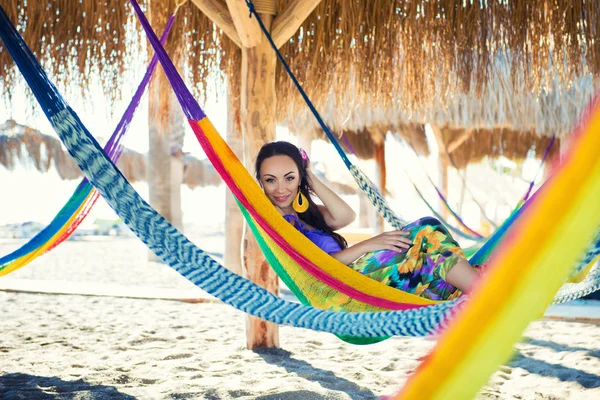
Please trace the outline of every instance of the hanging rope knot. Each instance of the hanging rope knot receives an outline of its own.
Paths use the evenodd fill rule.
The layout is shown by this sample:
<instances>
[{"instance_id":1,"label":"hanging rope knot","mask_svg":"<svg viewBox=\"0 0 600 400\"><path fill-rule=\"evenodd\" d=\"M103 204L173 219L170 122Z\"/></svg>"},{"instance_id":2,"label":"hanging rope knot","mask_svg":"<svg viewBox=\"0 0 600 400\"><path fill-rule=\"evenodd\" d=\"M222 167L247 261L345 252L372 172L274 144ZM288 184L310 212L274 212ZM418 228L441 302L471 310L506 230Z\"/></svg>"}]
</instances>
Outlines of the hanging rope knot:
<instances>
[{"instance_id":1,"label":"hanging rope knot","mask_svg":"<svg viewBox=\"0 0 600 400\"><path fill-rule=\"evenodd\" d=\"M252 1L250 0L246 0L246 3L249 9L249 18L252 18L253 13L255 13L256 12L255 7Z\"/></svg>"}]
</instances>

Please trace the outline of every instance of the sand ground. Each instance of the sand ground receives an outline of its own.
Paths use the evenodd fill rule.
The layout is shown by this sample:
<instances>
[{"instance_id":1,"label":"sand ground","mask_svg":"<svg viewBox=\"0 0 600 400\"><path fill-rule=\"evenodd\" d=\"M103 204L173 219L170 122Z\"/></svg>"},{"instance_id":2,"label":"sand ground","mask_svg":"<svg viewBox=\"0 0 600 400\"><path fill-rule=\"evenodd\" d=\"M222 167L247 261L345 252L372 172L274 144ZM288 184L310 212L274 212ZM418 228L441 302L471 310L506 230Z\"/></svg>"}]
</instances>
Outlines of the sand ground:
<instances>
[{"instance_id":1,"label":"sand ground","mask_svg":"<svg viewBox=\"0 0 600 400\"><path fill-rule=\"evenodd\" d=\"M43 294L0 291L0 399L373 399L395 393L436 342L422 338L395 338L372 346L354 346L346 344L329 334L287 327L280 327L281 349L254 351L245 350L244 314L221 303L189 303L177 301L94 296ZM497 371L479 395L478 399L600 399L600 327L594 323L542 320L531 324L511 361ZM49 287L58 286L113 285L123 291L138 287L190 291L194 287L167 267L147 260L147 249L136 239L70 241L5 279L45 281ZM222 237L210 237L200 242L216 253L222 250ZM5 241L0 244L0 255L19 246L19 241Z\"/></svg>"}]
</instances>

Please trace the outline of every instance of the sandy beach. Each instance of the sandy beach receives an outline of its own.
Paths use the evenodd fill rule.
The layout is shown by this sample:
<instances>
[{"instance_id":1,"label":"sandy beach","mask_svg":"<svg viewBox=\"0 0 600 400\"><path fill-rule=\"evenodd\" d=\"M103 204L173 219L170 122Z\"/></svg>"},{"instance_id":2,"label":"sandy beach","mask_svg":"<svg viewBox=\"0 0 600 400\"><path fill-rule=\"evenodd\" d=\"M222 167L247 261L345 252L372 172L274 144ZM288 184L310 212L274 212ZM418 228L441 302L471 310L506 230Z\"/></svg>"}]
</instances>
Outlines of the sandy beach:
<instances>
[{"instance_id":1,"label":"sandy beach","mask_svg":"<svg viewBox=\"0 0 600 400\"><path fill-rule=\"evenodd\" d=\"M244 314L221 303L190 303L178 301L126 298L118 296L96 296L39 294L0 290L2 338L0 345L0 399L373 399L396 392L436 342L422 338L395 338L372 346L354 346L346 344L329 334L287 327L280 327L281 349L254 351L245 350ZM597 324L549 320L531 323L511 362L498 370L479 394L478 399L600 399L600 328ZM137 239L70 241L6 278L25 281L36 280L60 287L96 284L117 286L122 293L137 287L193 291L193 286L167 267L147 260L147 249ZM222 236L197 240L214 253L222 252ZM0 254L5 254L21 242L13 241L0 242Z\"/></svg>"}]
</instances>

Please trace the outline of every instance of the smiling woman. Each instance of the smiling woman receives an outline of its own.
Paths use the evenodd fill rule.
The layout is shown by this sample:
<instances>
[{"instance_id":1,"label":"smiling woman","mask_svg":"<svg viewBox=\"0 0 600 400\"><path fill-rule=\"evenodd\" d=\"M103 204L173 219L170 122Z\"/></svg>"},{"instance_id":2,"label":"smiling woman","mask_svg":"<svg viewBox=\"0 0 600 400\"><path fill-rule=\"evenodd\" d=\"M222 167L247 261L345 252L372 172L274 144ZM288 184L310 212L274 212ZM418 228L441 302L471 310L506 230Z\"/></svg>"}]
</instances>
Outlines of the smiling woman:
<instances>
[{"instance_id":1,"label":"smiling woman","mask_svg":"<svg viewBox=\"0 0 600 400\"><path fill-rule=\"evenodd\" d=\"M297 147L287 142L271 142L262 147L256 159L256 177L269 199L283 216L295 216L299 223L304 221L305 227L311 231L327 233L328 248L338 251L347 247L345 239L334 231L350 224L354 220L355 215L352 209L334 193L323 185L312 173L309 163L303 159ZM317 188L326 189L328 193L322 190L318 197L323 201L331 197L333 201L333 207L318 206L311 197L311 191L315 191L315 183ZM333 209L333 213L328 210ZM298 229L299 224L295 224Z\"/></svg>"},{"instance_id":2,"label":"smiling woman","mask_svg":"<svg viewBox=\"0 0 600 400\"><path fill-rule=\"evenodd\" d=\"M297 147L288 142L271 142L262 147L256 159L256 177L268 198L284 218L324 251L341 262L361 273L395 288L433 300L446 300L454 298L469 290L478 277L478 268L470 265L458 244L439 221L431 217L422 218L408 225L404 229L387 232L348 247L344 238L334 231L349 225L354 219L355 214L351 207L312 173L310 163ZM324 205L317 205L312 198L314 193Z\"/></svg>"}]
</instances>

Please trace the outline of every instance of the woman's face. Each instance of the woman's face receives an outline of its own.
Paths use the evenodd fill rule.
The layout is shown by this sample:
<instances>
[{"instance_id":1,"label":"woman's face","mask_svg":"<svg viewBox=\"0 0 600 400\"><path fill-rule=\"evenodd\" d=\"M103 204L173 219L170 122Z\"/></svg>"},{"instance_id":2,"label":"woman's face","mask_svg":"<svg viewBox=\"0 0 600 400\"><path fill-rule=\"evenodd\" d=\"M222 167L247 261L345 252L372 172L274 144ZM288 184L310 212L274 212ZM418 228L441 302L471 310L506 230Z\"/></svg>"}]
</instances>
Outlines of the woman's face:
<instances>
[{"instance_id":1,"label":"woman's face","mask_svg":"<svg viewBox=\"0 0 600 400\"><path fill-rule=\"evenodd\" d=\"M262 162L259 173L261 183L265 193L271 202L276 206L282 209L286 209L290 208L297 194L300 183L300 177L297 165L290 156L282 155L278 155L266 159Z\"/></svg>"}]
</instances>

